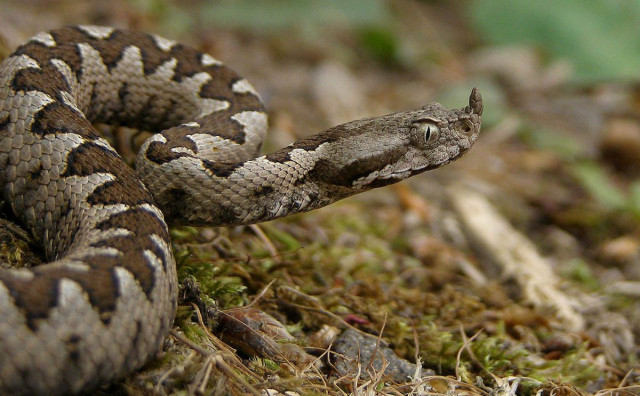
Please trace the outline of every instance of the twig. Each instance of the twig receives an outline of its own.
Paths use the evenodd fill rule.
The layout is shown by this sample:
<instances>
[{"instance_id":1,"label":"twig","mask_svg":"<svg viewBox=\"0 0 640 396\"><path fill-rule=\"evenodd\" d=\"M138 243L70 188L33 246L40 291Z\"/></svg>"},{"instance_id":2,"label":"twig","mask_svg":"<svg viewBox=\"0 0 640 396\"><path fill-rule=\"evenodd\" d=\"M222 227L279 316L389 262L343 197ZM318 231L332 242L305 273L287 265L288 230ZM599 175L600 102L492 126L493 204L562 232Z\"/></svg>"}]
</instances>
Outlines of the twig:
<instances>
[{"instance_id":1,"label":"twig","mask_svg":"<svg viewBox=\"0 0 640 396\"><path fill-rule=\"evenodd\" d=\"M254 232L265 245L271 256L276 263L281 264L282 262L279 253L276 248L271 241L258 225L254 224L249 225L250 229Z\"/></svg>"}]
</instances>

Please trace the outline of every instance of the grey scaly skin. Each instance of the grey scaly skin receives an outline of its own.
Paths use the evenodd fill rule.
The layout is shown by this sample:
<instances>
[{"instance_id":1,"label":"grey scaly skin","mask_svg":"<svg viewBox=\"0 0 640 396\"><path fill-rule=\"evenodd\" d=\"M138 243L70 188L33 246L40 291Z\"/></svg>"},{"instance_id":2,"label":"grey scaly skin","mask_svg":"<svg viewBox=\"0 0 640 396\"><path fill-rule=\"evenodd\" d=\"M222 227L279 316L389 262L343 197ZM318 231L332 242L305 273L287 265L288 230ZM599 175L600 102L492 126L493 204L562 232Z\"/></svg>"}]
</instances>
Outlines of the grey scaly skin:
<instances>
[{"instance_id":1,"label":"grey scaly skin","mask_svg":"<svg viewBox=\"0 0 640 396\"><path fill-rule=\"evenodd\" d=\"M261 222L326 205L359 192L394 183L424 171L440 167L462 156L478 138L483 101L475 88L465 109L449 110L436 103L415 110L350 122L297 142L271 154L256 158L267 128L266 111L251 85L217 60L178 43L153 35L97 26L77 26L38 34L0 64L0 184L3 196L16 217L42 246L50 263L29 269L0 270L0 394L35 395L65 394L81 392L134 371L158 351L172 323L178 301L175 264L165 218L175 224L226 225ZM137 170L130 169L90 123L101 122L161 131L144 144L136 161Z\"/></svg>"}]
</instances>

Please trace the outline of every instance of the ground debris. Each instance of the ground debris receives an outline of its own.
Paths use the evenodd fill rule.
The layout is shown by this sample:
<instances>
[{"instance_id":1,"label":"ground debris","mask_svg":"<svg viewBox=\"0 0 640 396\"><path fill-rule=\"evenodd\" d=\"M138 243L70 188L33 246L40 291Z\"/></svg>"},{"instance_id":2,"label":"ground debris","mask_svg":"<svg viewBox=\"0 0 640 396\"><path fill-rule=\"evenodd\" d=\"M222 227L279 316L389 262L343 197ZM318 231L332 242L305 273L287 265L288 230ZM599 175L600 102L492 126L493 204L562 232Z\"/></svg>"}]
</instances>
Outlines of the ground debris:
<instances>
[{"instance_id":1,"label":"ground debris","mask_svg":"<svg viewBox=\"0 0 640 396\"><path fill-rule=\"evenodd\" d=\"M378 338L364 334L353 329L348 329L338 336L333 345L333 352L331 360L339 376L359 377L365 380L375 376L374 374L383 370L383 376L395 382L405 382L412 377L416 371L416 365L398 357L394 352L385 342Z\"/></svg>"},{"instance_id":2,"label":"ground debris","mask_svg":"<svg viewBox=\"0 0 640 396\"><path fill-rule=\"evenodd\" d=\"M312 356L306 354L302 348L296 344L296 340L281 323L271 316L257 309L248 307L235 309L221 313L217 330L221 339L249 356L261 356L279 362L288 362L301 366L309 364L316 359Z\"/></svg>"},{"instance_id":3,"label":"ground debris","mask_svg":"<svg viewBox=\"0 0 640 396\"><path fill-rule=\"evenodd\" d=\"M558 287L559 281L548 262L540 254L531 240L516 230L488 201L483 195L465 187L458 185L450 188L450 194L454 207L461 218L471 238L483 253L489 257L490 261L501 268L503 276L514 279L522 290L523 299L542 310L551 309L566 328L576 331L584 330L585 324L584 319L575 307L579 305L575 297L567 295Z\"/></svg>"}]
</instances>

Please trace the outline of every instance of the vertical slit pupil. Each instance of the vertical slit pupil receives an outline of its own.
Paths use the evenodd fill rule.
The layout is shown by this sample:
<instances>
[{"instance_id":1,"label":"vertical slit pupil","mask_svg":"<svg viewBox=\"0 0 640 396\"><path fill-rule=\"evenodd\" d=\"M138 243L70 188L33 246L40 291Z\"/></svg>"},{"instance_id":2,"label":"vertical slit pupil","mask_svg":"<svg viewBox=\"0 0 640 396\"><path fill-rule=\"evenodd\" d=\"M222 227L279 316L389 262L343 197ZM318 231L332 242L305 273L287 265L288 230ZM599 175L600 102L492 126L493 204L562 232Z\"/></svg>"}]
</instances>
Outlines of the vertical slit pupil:
<instances>
[{"instance_id":1,"label":"vertical slit pupil","mask_svg":"<svg viewBox=\"0 0 640 396\"><path fill-rule=\"evenodd\" d=\"M425 132L425 142L428 142L431 136L431 130L430 126L428 126L426 131Z\"/></svg>"}]
</instances>

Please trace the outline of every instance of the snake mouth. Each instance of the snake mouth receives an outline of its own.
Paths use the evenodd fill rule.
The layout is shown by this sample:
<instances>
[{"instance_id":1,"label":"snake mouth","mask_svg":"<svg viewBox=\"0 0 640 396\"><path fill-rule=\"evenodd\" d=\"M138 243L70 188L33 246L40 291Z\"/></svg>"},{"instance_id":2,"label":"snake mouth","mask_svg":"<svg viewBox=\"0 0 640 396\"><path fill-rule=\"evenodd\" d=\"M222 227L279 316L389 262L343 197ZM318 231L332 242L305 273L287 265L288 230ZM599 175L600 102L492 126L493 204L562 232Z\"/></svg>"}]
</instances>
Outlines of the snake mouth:
<instances>
[{"instance_id":1,"label":"snake mouth","mask_svg":"<svg viewBox=\"0 0 640 396\"><path fill-rule=\"evenodd\" d=\"M455 160L463 155L465 151L461 151L459 154L446 160L436 163L429 163L417 166L412 166L405 169L395 171L391 173L383 175L379 175L367 185L371 187L380 187L395 183L403 180L415 175L441 167Z\"/></svg>"}]
</instances>

